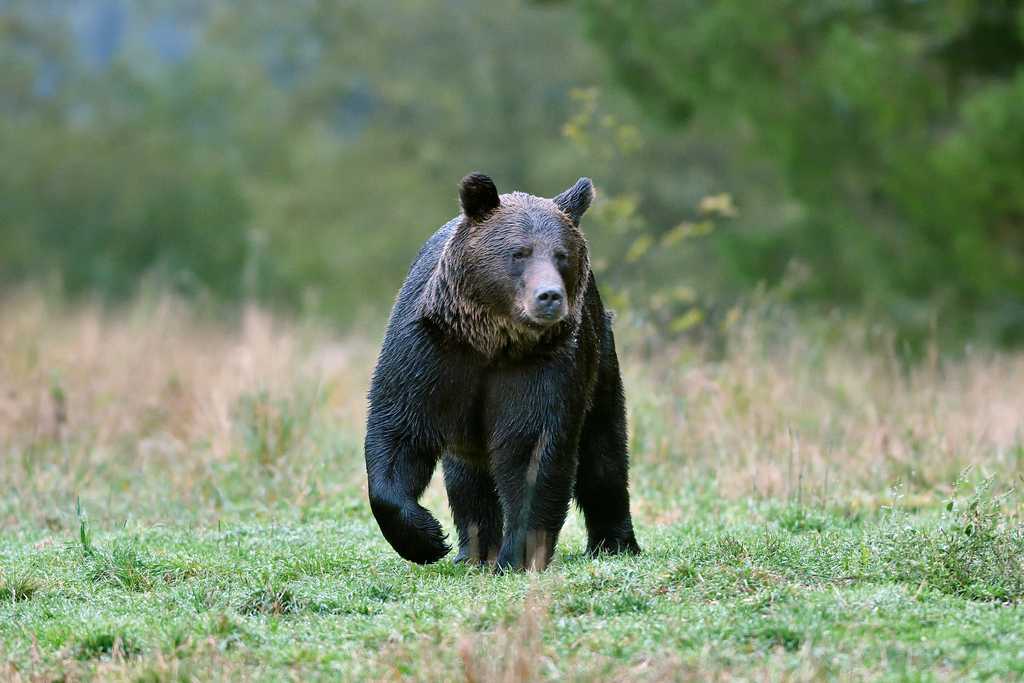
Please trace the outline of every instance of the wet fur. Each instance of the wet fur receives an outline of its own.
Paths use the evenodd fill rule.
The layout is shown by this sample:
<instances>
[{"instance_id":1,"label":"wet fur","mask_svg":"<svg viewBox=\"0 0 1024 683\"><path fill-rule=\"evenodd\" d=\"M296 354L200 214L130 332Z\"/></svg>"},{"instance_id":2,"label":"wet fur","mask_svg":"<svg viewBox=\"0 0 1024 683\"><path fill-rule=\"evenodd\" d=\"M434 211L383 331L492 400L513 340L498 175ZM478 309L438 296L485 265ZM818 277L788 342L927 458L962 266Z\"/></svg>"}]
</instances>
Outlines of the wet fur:
<instances>
[{"instance_id":1,"label":"wet fur","mask_svg":"<svg viewBox=\"0 0 1024 683\"><path fill-rule=\"evenodd\" d=\"M582 315L585 289L577 284L588 282L590 267L586 241L581 231L551 200L516 192L501 196L500 206L488 213L487 224L478 224L464 217L446 239L437 264L427 282L420 308L421 316L447 331L452 337L464 341L489 359L502 354L516 356L539 345L551 345L567 338L578 326ZM520 309L516 317L496 307L488 300L487 292L472 292L465 273L467 261L476 260L476 267L488 267L481 262L479 243L485 240L492 242L491 249L501 254L507 227L518 217L532 212L558 214L565 217L569 240L578 246L578 268L569 295L569 315L564 321L549 329L540 329L524 321L525 315Z\"/></svg>"},{"instance_id":2,"label":"wet fur","mask_svg":"<svg viewBox=\"0 0 1024 683\"><path fill-rule=\"evenodd\" d=\"M639 552L629 512L624 400L611 327L590 269L586 242L577 225L593 194L586 178L553 200L517 193L498 196L487 176L470 175L462 182L462 214L437 231L420 250L396 302L372 382L365 447L371 507L384 536L402 557L421 564L436 561L449 551L441 525L418 502L440 458L458 536L460 561L493 562L501 569L547 566L573 496L585 515L589 552ZM573 253L563 276L569 311L562 321L543 329L523 315L522 291L516 289L502 259L514 239L528 233L542 242L563 245Z\"/></svg>"}]
</instances>

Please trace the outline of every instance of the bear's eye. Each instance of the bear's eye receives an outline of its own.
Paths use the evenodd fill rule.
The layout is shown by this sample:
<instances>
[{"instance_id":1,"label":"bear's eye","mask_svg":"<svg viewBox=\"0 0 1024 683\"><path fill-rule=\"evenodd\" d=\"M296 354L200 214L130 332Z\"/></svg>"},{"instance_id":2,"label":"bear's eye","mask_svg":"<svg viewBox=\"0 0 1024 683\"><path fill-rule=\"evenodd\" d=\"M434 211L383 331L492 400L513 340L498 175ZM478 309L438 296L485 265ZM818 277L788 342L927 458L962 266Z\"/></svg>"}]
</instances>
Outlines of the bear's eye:
<instances>
[{"instance_id":1,"label":"bear's eye","mask_svg":"<svg viewBox=\"0 0 1024 683\"><path fill-rule=\"evenodd\" d=\"M557 263L561 266L566 264L568 260L568 253L562 250L555 251L554 257Z\"/></svg>"},{"instance_id":2,"label":"bear's eye","mask_svg":"<svg viewBox=\"0 0 1024 683\"><path fill-rule=\"evenodd\" d=\"M517 261L521 261L526 259L531 256L531 250L527 248L520 248L513 252L512 256L513 260Z\"/></svg>"}]
</instances>

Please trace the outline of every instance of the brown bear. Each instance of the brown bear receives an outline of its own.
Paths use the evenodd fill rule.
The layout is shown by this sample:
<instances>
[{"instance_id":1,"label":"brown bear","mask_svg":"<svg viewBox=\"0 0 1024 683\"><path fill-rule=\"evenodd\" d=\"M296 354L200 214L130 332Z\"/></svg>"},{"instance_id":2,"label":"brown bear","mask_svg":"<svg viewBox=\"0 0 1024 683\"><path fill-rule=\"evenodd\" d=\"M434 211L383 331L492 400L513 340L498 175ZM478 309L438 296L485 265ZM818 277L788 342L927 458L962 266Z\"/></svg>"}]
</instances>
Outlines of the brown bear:
<instances>
[{"instance_id":1,"label":"brown bear","mask_svg":"<svg viewBox=\"0 0 1024 683\"><path fill-rule=\"evenodd\" d=\"M365 450L371 509L386 539L403 558L418 563L434 563L449 551L441 525L418 501L441 458L449 503L458 532L458 561L495 563L498 569L545 568L550 561L572 497L585 515L589 553L639 553L629 510L626 422L623 391L611 327L590 268L587 243L578 225L594 194L591 180L583 178L551 200L518 192L499 195L490 177L476 173L465 176L460 185L461 214L438 230L419 251L394 306L371 384Z\"/></svg>"}]
</instances>

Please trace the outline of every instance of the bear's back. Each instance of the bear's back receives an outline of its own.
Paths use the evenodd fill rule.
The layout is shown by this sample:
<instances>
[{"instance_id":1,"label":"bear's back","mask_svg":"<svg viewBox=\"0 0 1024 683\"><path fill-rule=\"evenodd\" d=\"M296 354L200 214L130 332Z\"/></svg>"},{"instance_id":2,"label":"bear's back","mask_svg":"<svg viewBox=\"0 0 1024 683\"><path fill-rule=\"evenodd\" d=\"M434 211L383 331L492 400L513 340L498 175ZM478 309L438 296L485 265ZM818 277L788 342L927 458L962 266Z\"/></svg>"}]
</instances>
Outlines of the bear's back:
<instances>
[{"instance_id":1,"label":"bear's back","mask_svg":"<svg viewBox=\"0 0 1024 683\"><path fill-rule=\"evenodd\" d=\"M455 217L433 233L427 240L420 249L412 263L406 278L399 292L392 314L392 320L405 314L411 314L414 309L414 304L418 301L427 282L437 266L445 245L460 222L461 217Z\"/></svg>"}]
</instances>

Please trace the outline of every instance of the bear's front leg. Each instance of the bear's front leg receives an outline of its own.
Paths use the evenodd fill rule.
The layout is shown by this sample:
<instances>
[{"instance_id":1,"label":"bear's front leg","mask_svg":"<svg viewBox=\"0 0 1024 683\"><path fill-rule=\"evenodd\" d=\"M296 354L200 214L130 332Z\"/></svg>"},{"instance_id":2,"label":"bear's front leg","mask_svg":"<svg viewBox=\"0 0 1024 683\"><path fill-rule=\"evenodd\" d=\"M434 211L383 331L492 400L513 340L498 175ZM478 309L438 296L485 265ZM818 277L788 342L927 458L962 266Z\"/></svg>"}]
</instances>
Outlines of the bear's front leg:
<instances>
[{"instance_id":1,"label":"bear's front leg","mask_svg":"<svg viewBox=\"0 0 1024 683\"><path fill-rule=\"evenodd\" d=\"M611 330L607 329L605 341L594 398L582 429L578 453L579 462L575 487L575 496L585 518L588 538L587 551L591 556L603 553L621 553L638 554L642 551L635 538L629 507L627 438L625 400Z\"/></svg>"},{"instance_id":2,"label":"bear's front leg","mask_svg":"<svg viewBox=\"0 0 1024 683\"><path fill-rule=\"evenodd\" d=\"M365 445L365 455L368 479L368 493L372 512L385 538L403 559L422 564L436 562L450 550L442 527L429 511L417 502L429 483L437 461L430 449L426 449L395 433L389 424L387 411L382 410L379 403L371 403Z\"/></svg>"},{"instance_id":3,"label":"bear's front leg","mask_svg":"<svg viewBox=\"0 0 1024 683\"><path fill-rule=\"evenodd\" d=\"M530 440L516 439L492 453L492 468L502 508L504 533L497 560L497 570L502 571L522 569L544 570L551 561L560 531L565 521L572 493L577 461L572 437L552 431L552 427L544 427Z\"/></svg>"},{"instance_id":4,"label":"bear's front leg","mask_svg":"<svg viewBox=\"0 0 1024 683\"><path fill-rule=\"evenodd\" d=\"M459 543L458 554L454 561L475 564L495 563L502 539L503 520L494 480L485 463L478 464L465 462L452 455L444 455L442 462L449 503L458 534Z\"/></svg>"}]
</instances>

